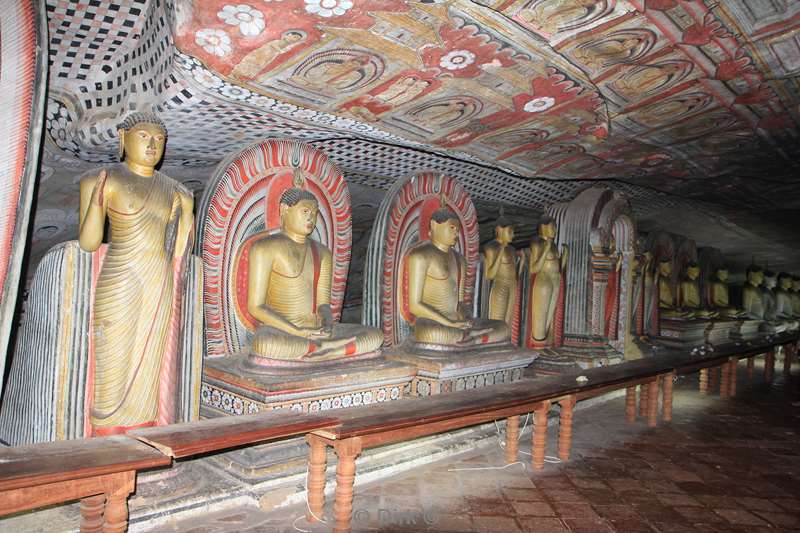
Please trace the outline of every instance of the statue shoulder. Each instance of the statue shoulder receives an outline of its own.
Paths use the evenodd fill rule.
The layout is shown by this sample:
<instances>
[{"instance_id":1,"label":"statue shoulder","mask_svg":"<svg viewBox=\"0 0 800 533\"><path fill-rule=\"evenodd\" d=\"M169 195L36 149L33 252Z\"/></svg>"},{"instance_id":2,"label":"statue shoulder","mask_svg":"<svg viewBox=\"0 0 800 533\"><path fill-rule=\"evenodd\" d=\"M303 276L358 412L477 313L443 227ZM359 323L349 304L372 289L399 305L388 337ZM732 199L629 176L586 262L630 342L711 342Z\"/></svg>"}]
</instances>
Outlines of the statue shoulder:
<instances>
[{"instance_id":1,"label":"statue shoulder","mask_svg":"<svg viewBox=\"0 0 800 533\"><path fill-rule=\"evenodd\" d=\"M318 253L321 260L332 260L332 252L329 248L318 241L314 239L309 238L311 245L314 246Z\"/></svg>"},{"instance_id":2,"label":"statue shoulder","mask_svg":"<svg viewBox=\"0 0 800 533\"><path fill-rule=\"evenodd\" d=\"M253 242L250 249L250 254L262 254L276 251L287 246L286 240L289 239L280 233L275 233L262 236Z\"/></svg>"}]
</instances>

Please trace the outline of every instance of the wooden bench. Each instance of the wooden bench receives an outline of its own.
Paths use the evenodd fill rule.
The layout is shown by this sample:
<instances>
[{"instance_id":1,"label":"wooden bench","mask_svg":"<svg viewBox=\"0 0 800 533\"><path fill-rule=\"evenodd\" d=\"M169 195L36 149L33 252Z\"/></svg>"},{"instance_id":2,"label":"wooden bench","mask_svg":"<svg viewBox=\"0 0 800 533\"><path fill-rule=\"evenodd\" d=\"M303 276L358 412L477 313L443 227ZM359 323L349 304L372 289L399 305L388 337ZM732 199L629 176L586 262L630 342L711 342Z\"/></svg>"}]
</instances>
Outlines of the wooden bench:
<instances>
[{"instance_id":1,"label":"wooden bench","mask_svg":"<svg viewBox=\"0 0 800 533\"><path fill-rule=\"evenodd\" d=\"M505 418L507 422L506 441L506 461L516 462L519 415L534 412L531 456L534 469L541 469L544 465L548 410L554 402L562 406L558 444L559 456L568 461L572 430L572 409L577 401L625 387L647 384L653 390L649 421L654 426L657 416L657 401L658 379L663 375L671 375L674 367L654 359L586 370L580 373L588 378L587 382L576 381L578 374L547 377L439 396L409 399L394 404L349 409L339 414L341 425L332 428L312 431L306 438L310 446L308 467L307 494L309 510L308 519L315 522L322 515L324 504L325 474L327 463L326 446L332 446L338 456L334 510L335 532L349 531L351 518L356 459L364 449L453 430Z\"/></svg>"},{"instance_id":2,"label":"wooden bench","mask_svg":"<svg viewBox=\"0 0 800 533\"><path fill-rule=\"evenodd\" d=\"M134 491L136 471L169 465L171 458L150 447L124 436L102 437L4 448L0 448L0 516L73 500L81 500L81 531L85 533L126 531L128 518L127 497Z\"/></svg>"}]
</instances>

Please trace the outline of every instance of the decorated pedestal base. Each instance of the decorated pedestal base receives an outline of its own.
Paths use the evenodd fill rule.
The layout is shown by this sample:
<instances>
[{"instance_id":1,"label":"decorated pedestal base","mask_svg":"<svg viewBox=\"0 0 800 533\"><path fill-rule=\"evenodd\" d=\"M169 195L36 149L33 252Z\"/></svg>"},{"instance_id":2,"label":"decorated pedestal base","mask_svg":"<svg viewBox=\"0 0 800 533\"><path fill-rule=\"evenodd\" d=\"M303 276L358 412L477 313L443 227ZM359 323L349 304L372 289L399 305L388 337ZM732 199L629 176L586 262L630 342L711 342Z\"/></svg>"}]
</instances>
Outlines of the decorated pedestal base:
<instances>
[{"instance_id":1,"label":"decorated pedestal base","mask_svg":"<svg viewBox=\"0 0 800 533\"><path fill-rule=\"evenodd\" d=\"M739 328L731 334L734 340L751 340L756 338L765 334L762 329L763 320L753 319L746 319L739 322Z\"/></svg>"},{"instance_id":2,"label":"decorated pedestal base","mask_svg":"<svg viewBox=\"0 0 800 533\"><path fill-rule=\"evenodd\" d=\"M553 375L585 368L591 368L620 363L624 360L623 354L613 348L604 337L592 335L573 335L564 340L565 344L556 348L545 348L539 351L540 355L532 366L538 375Z\"/></svg>"},{"instance_id":3,"label":"decorated pedestal base","mask_svg":"<svg viewBox=\"0 0 800 533\"><path fill-rule=\"evenodd\" d=\"M275 409L289 409L301 412L309 412L386 402L400 399L416 374L414 366L385 360L381 357L359 361L323 363L315 363L312 370L305 367L268 367L260 368L248 362L248 354L241 353L226 357L206 359L204 366L201 393L201 416L208 418L217 416L246 414Z\"/></svg>"},{"instance_id":4,"label":"decorated pedestal base","mask_svg":"<svg viewBox=\"0 0 800 533\"><path fill-rule=\"evenodd\" d=\"M705 339L707 344L716 346L728 343L733 342L734 336L739 329L741 320L733 319L714 319L706 330Z\"/></svg>"},{"instance_id":5,"label":"decorated pedestal base","mask_svg":"<svg viewBox=\"0 0 800 533\"><path fill-rule=\"evenodd\" d=\"M706 332L711 326L713 321L709 319L678 320L674 319L662 318L659 323L660 327L660 336L655 339L658 343L675 348L692 348L702 346L706 344Z\"/></svg>"},{"instance_id":6,"label":"decorated pedestal base","mask_svg":"<svg viewBox=\"0 0 800 533\"><path fill-rule=\"evenodd\" d=\"M502 344L495 347L473 347L456 350L439 351L422 349L417 346L412 347L407 343L398 348L383 352L388 360L413 365L418 372L408 388L409 395L425 396L477 388L516 381L522 378L524 369L538 356L536 352L519 348L510 344Z\"/></svg>"}]
</instances>

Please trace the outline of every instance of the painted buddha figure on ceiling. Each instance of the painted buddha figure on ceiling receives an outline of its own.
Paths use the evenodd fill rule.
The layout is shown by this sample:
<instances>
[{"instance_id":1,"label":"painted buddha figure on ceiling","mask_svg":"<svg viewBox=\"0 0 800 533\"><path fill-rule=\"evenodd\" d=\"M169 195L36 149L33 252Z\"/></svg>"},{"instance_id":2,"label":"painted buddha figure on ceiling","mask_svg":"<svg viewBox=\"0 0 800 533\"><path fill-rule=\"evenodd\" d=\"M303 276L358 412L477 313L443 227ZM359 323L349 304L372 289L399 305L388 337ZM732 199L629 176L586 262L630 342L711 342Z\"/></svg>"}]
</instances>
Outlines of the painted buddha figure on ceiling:
<instances>
[{"instance_id":1,"label":"painted buddha figure on ceiling","mask_svg":"<svg viewBox=\"0 0 800 533\"><path fill-rule=\"evenodd\" d=\"M495 230L495 238L484 247L485 265L485 277L492 282L489 298L488 315L489 319L504 321L510 328L512 325L517 298L518 272L516 264L516 250L510 245L514 238L514 227L510 221L501 214L496 223Z\"/></svg>"},{"instance_id":2,"label":"painted buddha figure on ceiling","mask_svg":"<svg viewBox=\"0 0 800 533\"><path fill-rule=\"evenodd\" d=\"M430 221L430 238L418 244L407 253L402 262L403 278L407 284L407 293L404 301L412 325L414 341L423 345L435 347L458 347L505 342L510 338L510 329L506 323L500 320L471 319L464 303L466 270L465 258L454 249L459 234L460 224L458 216L442 203L441 207L432 214Z\"/></svg>"},{"instance_id":3,"label":"painted buddha figure on ceiling","mask_svg":"<svg viewBox=\"0 0 800 533\"><path fill-rule=\"evenodd\" d=\"M178 335L173 330L180 314L180 284L183 262L189 249L193 222L193 197L183 186L155 169L163 154L167 135L163 122L152 113L131 113L119 126L120 155L125 161L83 178L80 183L80 218L79 245L84 251L95 252L101 247L106 223L109 227L109 242L95 288L92 327L94 361L92 406L90 417L94 435L116 433L132 427L173 422L177 375L176 356Z\"/></svg>"},{"instance_id":4,"label":"painted buddha figure on ceiling","mask_svg":"<svg viewBox=\"0 0 800 533\"><path fill-rule=\"evenodd\" d=\"M721 316L731 318L741 318L746 314L743 309L739 309L730 305L729 290L728 282L729 274L728 270L723 267L717 269L714 275L714 279L710 282L709 293L710 304Z\"/></svg>"},{"instance_id":5,"label":"painted buddha figure on ceiling","mask_svg":"<svg viewBox=\"0 0 800 533\"><path fill-rule=\"evenodd\" d=\"M659 308L659 315L661 318L676 319L694 319L696 315L693 311L679 308L675 288L671 282L672 272L672 263L669 259L665 259L659 262L658 269L658 286Z\"/></svg>"},{"instance_id":6,"label":"painted buddha figure on ceiling","mask_svg":"<svg viewBox=\"0 0 800 533\"><path fill-rule=\"evenodd\" d=\"M560 254L555 242L556 232L555 220L546 216L539 222L538 235L531 243L529 257L530 293L527 310L528 334L527 346L534 348L544 348L558 345L559 341L556 337L556 326L560 326L559 321L563 321L563 317L556 316L559 308L563 311L565 276L569 250L564 245Z\"/></svg>"},{"instance_id":7,"label":"painted buddha figure on ceiling","mask_svg":"<svg viewBox=\"0 0 800 533\"><path fill-rule=\"evenodd\" d=\"M744 310L747 318L760 320L764 319L765 307L763 293L761 289L764 279L764 273L762 268L756 265L751 265L746 271L747 280L743 288L742 297Z\"/></svg>"},{"instance_id":8,"label":"painted buddha figure on ceiling","mask_svg":"<svg viewBox=\"0 0 800 533\"><path fill-rule=\"evenodd\" d=\"M679 283L679 302L682 309L690 310L695 313L695 318L713 318L719 316L719 312L712 310L704 309L701 294L699 276L700 278L700 266L693 262L687 265L684 279Z\"/></svg>"},{"instance_id":9,"label":"painted buddha figure on ceiling","mask_svg":"<svg viewBox=\"0 0 800 533\"><path fill-rule=\"evenodd\" d=\"M260 358L311 362L328 361L376 352L384 340L380 330L356 324L334 323L330 305L332 274L332 252L310 237L316 226L318 211L318 202L315 196L295 183L295 187L285 190L280 197L280 231L266 236L253 243L248 261L247 310L260 324L253 335L251 360Z\"/></svg>"}]
</instances>

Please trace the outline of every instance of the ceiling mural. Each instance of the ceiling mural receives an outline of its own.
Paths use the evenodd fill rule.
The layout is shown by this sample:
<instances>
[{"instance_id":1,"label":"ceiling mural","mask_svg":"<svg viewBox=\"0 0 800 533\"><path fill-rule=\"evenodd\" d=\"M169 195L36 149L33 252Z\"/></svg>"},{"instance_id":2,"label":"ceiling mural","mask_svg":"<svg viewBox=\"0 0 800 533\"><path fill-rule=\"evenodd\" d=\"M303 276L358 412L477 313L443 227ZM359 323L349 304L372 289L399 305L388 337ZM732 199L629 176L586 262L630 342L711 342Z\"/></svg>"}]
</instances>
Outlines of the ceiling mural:
<instances>
[{"instance_id":1,"label":"ceiling mural","mask_svg":"<svg viewBox=\"0 0 800 533\"><path fill-rule=\"evenodd\" d=\"M49 97L45 127L48 134L47 179L40 182L40 236L69 234L73 219L58 212L65 205L77 205L76 171L116 159L116 124L128 110L155 109L170 129L164 165L198 193L218 161L263 137L291 137L309 141L329 152L351 183L384 189L411 170L439 170L458 176L477 201L536 209L570 198L589 182L600 180L633 195L637 213L692 207L730 217L771 213L771 223L787 223L800 212L800 130L800 2L783 0L124 0L119 2L47 0L50 47Z\"/></svg>"}]
</instances>

